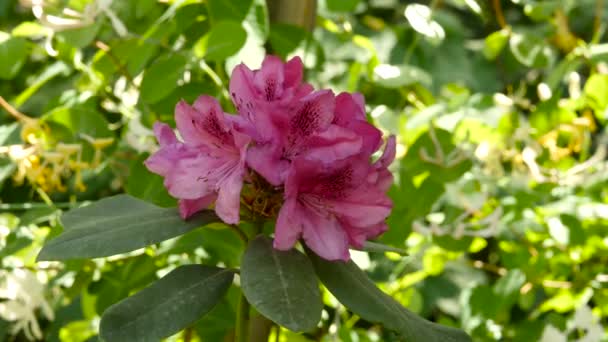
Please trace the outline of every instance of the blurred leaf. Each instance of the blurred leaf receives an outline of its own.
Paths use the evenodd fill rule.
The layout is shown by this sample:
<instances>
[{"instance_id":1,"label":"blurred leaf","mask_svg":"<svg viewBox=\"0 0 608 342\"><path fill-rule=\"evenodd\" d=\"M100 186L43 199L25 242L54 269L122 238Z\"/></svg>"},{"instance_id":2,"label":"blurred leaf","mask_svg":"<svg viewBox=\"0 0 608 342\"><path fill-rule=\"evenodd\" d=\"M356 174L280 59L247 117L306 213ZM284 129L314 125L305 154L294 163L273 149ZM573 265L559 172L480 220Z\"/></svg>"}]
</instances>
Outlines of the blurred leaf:
<instances>
[{"instance_id":1,"label":"blurred leaf","mask_svg":"<svg viewBox=\"0 0 608 342\"><path fill-rule=\"evenodd\" d=\"M8 35L0 32L0 62L0 79L9 80L14 78L19 72L23 66L27 58L28 53L27 42L24 38L16 37L11 37Z\"/></svg>"},{"instance_id":2,"label":"blurred leaf","mask_svg":"<svg viewBox=\"0 0 608 342\"><path fill-rule=\"evenodd\" d=\"M67 323L65 326L60 329L59 334L61 341L86 341L97 334L90 320L80 320Z\"/></svg>"},{"instance_id":3,"label":"blurred leaf","mask_svg":"<svg viewBox=\"0 0 608 342\"><path fill-rule=\"evenodd\" d=\"M247 13L253 2L253 0L208 0L207 4L210 16L214 22L225 20L230 20L235 21L240 23L245 17ZM226 35L225 38L229 38Z\"/></svg>"},{"instance_id":4,"label":"blurred leaf","mask_svg":"<svg viewBox=\"0 0 608 342\"><path fill-rule=\"evenodd\" d=\"M15 37L19 37L38 38L42 37L52 32L52 30L41 25L37 22L31 21L24 21L14 28L11 33Z\"/></svg>"},{"instance_id":5,"label":"blurred leaf","mask_svg":"<svg viewBox=\"0 0 608 342\"><path fill-rule=\"evenodd\" d=\"M78 106L76 107L57 107L42 117L43 121L48 123L50 121L60 124L69 129L76 140L80 137L79 135L83 133L95 138L108 138L113 137L114 134L110 131L108 122L102 114L91 107L85 106Z\"/></svg>"},{"instance_id":6,"label":"blurred leaf","mask_svg":"<svg viewBox=\"0 0 608 342\"><path fill-rule=\"evenodd\" d=\"M547 66L553 58L553 52L542 37L534 34L515 31L511 33L509 41L511 51L516 59L525 66L539 68Z\"/></svg>"},{"instance_id":7,"label":"blurred leaf","mask_svg":"<svg viewBox=\"0 0 608 342\"><path fill-rule=\"evenodd\" d=\"M243 255L241 270L241 284L243 292L251 304L262 314L276 323L293 331L310 331L314 329L321 318L322 304L317 279L314 275L314 271L310 262L302 253L294 249L287 251L280 251L273 248L270 238L260 236L251 242Z\"/></svg>"},{"instance_id":8,"label":"blurred leaf","mask_svg":"<svg viewBox=\"0 0 608 342\"><path fill-rule=\"evenodd\" d=\"M308 254L312 261L316 272L322 282L335 297L344 305L362 318L371 322L379 322L388 328L397 332L406 340L437 342L450 341L454 342L461 341L471 341L470 337L460 330L430 322L410 312L392 298L381 291L375 285L352 261L346 263L342 262L330 262L319 257L309 251Z\"/></svg>"},{"instance_id":9,"label":"blurred leaf","mask_svg":"<svg viewBox=\"0 0 608 342\"><path fill-rule=\"evenodd\" d=\"M96 21L92 24L88 26L74 29L65 30L57 33L57 36L68 44L75 48L83 48L91 44L97 35L103 23L103 19Z\"/></svg>"},{"instance_id":10,"label":"blurred leaf","mask_svg":"<svg viewBox=\"0 0 608 342\"><path fill-rule=\"evenodd\" d=\"M270 33L269 40L273 50L282 57L285 58L291 52L295 50L306 36L306 31L302 28L294 25L279 23L273 23L270 28Z\"/></svg>"},{"instance_id":11,"label":"blurred leaf","mask_svg":"<svg viewBox=\"0 0 608 342\"><path fill-rule=\"evenodd\" d=\"M496 59L503 49L509 40L510 32L510 28L506 28L495 32L489 35L485 39L485 43L483 51L484 55L487 59L492 60Z\"/></svg>"},{"instance_id":12,"label":"blurred leaf","mask_svg":"<svg viewBox=\"0 0 608 342\"><path fill-rule=\"evenodd\" d=\"M339 12L350 12L355 10L357 6L360 2L360 0L326 0L326 3L327 7L330 11Z\"/></svg>"},{"instance_id":13,"label":"blurred leaf","mask_svg":"<svg viewBox=\"0 0 608 342\"><path fill-rule=\"evenodd\" d=\"M231 21L222 21L213 26L209 33L208 33L198 41L196 43L194 47L194 54L200 58L204 57L206 60L213 61L223 60L239 51L247 39L247 33L239 23Z\"/></svg>"},{"instance_id":14,"label":"blurred leaf","mask_svg":"<svg viewBox=\"0 0 608 342\"><path fill-rule=\"evenodd\" d=\"M63 215L62 219L65 230L60 236L46 243L38 256L38 260L62 260L78 258L91 258L108 256L127 252L153 244L185 233L193 229L218 220L212 212L205 211L186 221L180 218L176 208L161 208L126 195L119 195L112 197L106 198L88 206L72 210Z\"/></svg>"},{"instance_id":15,"label":"blurred leaf","mask_svg":"<svg viewBox=\"0 0 608 342\"><path fill-rule=\"evenodd\" d=\"M152 203L162 207L171 207L177 204L176 199L170 196L163 184L163 177L160 176L149 171L144 164L144 161L148 158L148 154L142 154L131 163L130 172L126 185L126 192L131 195L138 198Z\"/></svg>"},{"instance_id":16,"label":"blurred leaf","mask_svg":"<svg viewBox=\"0 0 608 342\"><path fill-rule=\"evenodd\" d=\"M585 84L584 89L584 93L589 99L594 108L601 112L605 111L608 107L608 75L602 74L594 74L589 78Z\"/></svg>"},{"instance_id":17,"label":"blurred leaf","mask_svg":"<svg viewBox=\"0 0 608 342\"><path fill-rule=\"evenodd\" d=\"M177 86L177 82L182 76L187 62L186 57L178 54L167 55L160 58L149 68L145 71L140 90L140 97L142 101L151 104L156 103L171 93L173 89Z\"/></svg>"},{"instance_id":18,"label":"blurred leaf","mask_svg":"<svg viewBox=\"0 0 608 342\"><path fill-rule=\"evenodd\" d=\"M420 4L409 4L406 8L404 14L410 24L414 30L435 42L439 42L445 38L445 31L439 23L432 19L432 15L433 13L430 7Z\"/></svg>"},{"instance_id":19,"label":"blurred leaf","mask_svg":"<svg viewBox=\"0 0 608 342\"><path fill-rule=\"evenodd\" d=\"M8 158L2 157L0 157L0 189L2 185L2 184L6 179L12 175L14 170L15 170L16 166L13 162L13 161Z\"/></svg>"},{"instance_id":20,"label":"blurred leaf","mask_svg":"<svg viewBox=\"0 0 608 342\"><path fill-rule=\"evenodd\" d=\"M185 328L211 310L221 299L224 294L231 285L234 273L229 270L201 265L187 265L179 267L151 285L132 296L108 308L103 314L100 325L100 336L107 341L152 341L167 337Z\"/></svg>"},{"instance_id":21,"label":"blurred leaf","mask_svg":"<svg viewBox=\"0 0 608 342\"><path fill-rule=\"evenodd\" d=\"M379 85L390 88L397 88L417 83L420 83L427 86L432 83L432 77L425 71L417 67L409 65L392 65L382 64L374 67L374 74L377 78L376 83Z\"/></svg>"}]
</instances>

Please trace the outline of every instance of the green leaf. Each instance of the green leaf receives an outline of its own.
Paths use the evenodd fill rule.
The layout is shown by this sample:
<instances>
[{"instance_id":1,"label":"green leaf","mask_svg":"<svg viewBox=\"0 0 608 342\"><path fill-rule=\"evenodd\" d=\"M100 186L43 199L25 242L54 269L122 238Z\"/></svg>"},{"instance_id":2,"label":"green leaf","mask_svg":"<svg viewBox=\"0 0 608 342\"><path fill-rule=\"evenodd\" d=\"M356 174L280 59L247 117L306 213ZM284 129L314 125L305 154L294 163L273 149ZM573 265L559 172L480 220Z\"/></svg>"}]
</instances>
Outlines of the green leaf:
<instances>
[{"instance_id":1,"label":"green leaf","mask_svg":"<svg viewBox=\"0 0 608 342\"><path fill-rule=\"evenodd\" d=\"M330 11L337 12L350 12L355 10L360 1L361 0L327 0L326 3L327 7Z\"/></svg>"},{"instance_id":2,"label":"green leaf","mask_svg":"<svg viewBox=\"0 0 608 342\"><path fill-rule=\"evenodd\" d=\"M210 16L215 21L228 20L232 20L238 22L243 21L249 10L249 9L253 2L253 0L208 0L207 3ZM228 35L225 36L227 39Z\"/></svg>"},{"instance_id":3,"label":"green leaf","mask_svg":"<svg viewBox=\"0 0 608 342\"><path fill-rule=\"evenodd\" d=\"M157 61L145 72L140 89L140 99L149 104L156 103L171 93L173 89L177 86L177 81L182 77L187 61L186 57L178 54L164 57Z\"/></svg>"},{"instance_id":4,"label":"green leaf","mask_svg":"<svg viewBox=\"0 0 608 342\"><path fill-rule=\"evenodd\" d=\"M403 250L403 249L390 246L380 243L370 241L366 241L363 246L362 250L369 252L375 252L380 253L389 252L396 253L400 255L406 256L408 255L407 251Z\"/></svg>"},{"instance_id":5,"label":"green leaf","mask_svg":"<svg viewBox=\"0 0 608 342\"><path fill-rule=\"evenodd\" d=\"M238 52L245 43L247 39L247 33L239 23L234 21L224 21L216 24L212 28L205 36L195 43L194 48L194 53L197 57L212 61L219 61L231 56Z\"/></svg>"},{"instance_id":6,"label":"green leaf","mask_svg":"<svg viewBox=\"0 0 608 342\"><path fill-rule=\"evenodd\" d=\"M95 138L109 138L115 136L109 128L109 124L105 118L100 112L93 108L88 106L78 106L76 107L58 107L43 116L42 119L46 124L50 121L61 124L70 130L76 137L80 134L86 134Z\"/></svg>"},{"instance_id":7,"label":"green leaf","mask_svg":"<svg viewBox=\"0 0 608 342\"><path fill-rule=\"evenodd\" d=\"M384 87L391 88L398 88L418 83L420 83L427 86L432 84L433 81L430 75L423 69L410 65L394 65L382 64L374 67L374 74L376 77L376 83Z\"/></svg>"},{"instance_id":8,"label":"green leaf","mask_svg":"<svg viewBox=\"0 0 608 342\"><path fill-rule=\"evenodd\" d=\"M494 32L486 37L484 46L483 51L484 56L488 59L492 60L496 59L507 43L509 39L510 31L509 27L501 30Z\"/></svg>"},{"instance_id":9,"label":"green leaf","mask_svg":"<svg viewBox=\"0 0 608 342\"><path fill-rule=\"evenodd\" d=\"M309 331L315 328L321 317L322 303L317 279L310 261L300 252L294 249L287 251L280 251L273 248L272 242L269 238L261 236L251 242L242 257L241 278L242 289L248 301L263 315L280 325L294 331Z\"/></svg>"},{"instance_id":10,"label":"green leaf","mask_svg":"<svg viewBox=\"0 0 608 342\"><path fill-rule=\"evenodd\" d=\"M163 184L163 177L160 176L149 171L144 164L144 161L148 158L148 154L142 154L130 164L130 173L125 186L127 193L133 196L162 207L172 207L176 205L176 200L170 196Z\"/></svg>"},{"instance_id":11,"label":"green leaf","mask_svg":"<svg viewBox=\"0 0 608 342\"><path fill-rule=\"evenodd\" d=\"M91 205L69 211L62 216L62 220L65 230L60 236L48 242L43 248L38 256L38 260L63 260L77 258L90 258L103 257L127 252L169 239L183 234L193 229L219 220L211 211L204 211L193 218L186 221L180 218L176 208L161 208L127 195L119 195L103 199Z\"/></svg>"},{"instance_id":12,"label":"green leaf","mask_svg":"<svg viewBox=\"0 0 608 342\"><path fill-rule=\"evenodd\" d=\"M16 37L11 37L0 32L0 62L0 79L9 80L14 78L18 74L25 62L28 53L27 42L24 38Z\"/></svg>"},{"instance_id":13,"label":"green leaf","mask_svg":"<svg viewBox=\"0 0 608 342\"><path fill-rule=\"evenodd\" d=\"M39 24L38 22L28 21L24 21L12 30L12 35L16 37L20 37L39 38L47 35L53 32L52 30Z\"/></svg>"},{"instance_id":14,"label":"green leaf","mask_svg":"<svg viewBox=\"0 0 608 342\"><path fill-rule=\"evenodd\" d=\"M513 32L509 38L510 49L514 57L525 66L538 68L547 66L554 56L553 52L549 46L542 37L531 33Z\"/></svg>"},{"instance_id":15,"label":"green leaf","mask_svg":"<svg viewBox=\"0 0 608 342\"><path fill-rule=\"evenodd\" d=\"M306 37L306 32L303 28L293 25L281 23L273 23L271 26L269 40L273 50L278 54L284 58L291 52L295 50L299 46L301 41Z\"/></svg>"},{"instance_id":16,"label":"green leaf","mask_svg":"<svg viewBox=\"0 0 608 342\"><path fill-rule=\"evenodd\" d=\"M64 40L68 44L76 48L81 48L85 47L90 44L94 40L102 25L103 20L97 20L96 22L88 26L79 28L62 31L57 33L57 36Z\"/></svg>"},{"instance_id":17,"label":"green leaf","mask_svg":"<svg viewBox=\"0 0 608 342\"><path fill-rule=\"evenodd\" d=\"M446 342L472 341L466 333L457 329L430 322L416 315L405 308L392 298L378 289L365 273L361 270L351 261L347 263L341 262L330 262L319 257L309 251L308 254L318 275L322 282L333 295L344 305L356 314L369 321L382 323L386 328L396 331L407 341Z\"/></svg>"},{"instance_id":18,"label":"green leaf","mask_svg":"<svg viewBox=\"0 0 608 342\"><path fill-rule=\"evenodd\" d=\"M132 296L108 308L103 314L100 325L100 336L107 341L156 341L169 336L187 327L212 309L221 299L232 283L234 273L229 270L201 265L185 265L177 268L161 279Z\"/></svg>"},{"instance_id":19,"label":"green leaf","mask_svg":"<svg viewBox=\"0 0 608 342\"><path fill-rule=\"evenodd\" d=\"M584 87L584 92L594 107L599 111L604 111L608 106L608 75L602 74L595 74L590 76L586 83Z\"/></svg>"}]
</instances>

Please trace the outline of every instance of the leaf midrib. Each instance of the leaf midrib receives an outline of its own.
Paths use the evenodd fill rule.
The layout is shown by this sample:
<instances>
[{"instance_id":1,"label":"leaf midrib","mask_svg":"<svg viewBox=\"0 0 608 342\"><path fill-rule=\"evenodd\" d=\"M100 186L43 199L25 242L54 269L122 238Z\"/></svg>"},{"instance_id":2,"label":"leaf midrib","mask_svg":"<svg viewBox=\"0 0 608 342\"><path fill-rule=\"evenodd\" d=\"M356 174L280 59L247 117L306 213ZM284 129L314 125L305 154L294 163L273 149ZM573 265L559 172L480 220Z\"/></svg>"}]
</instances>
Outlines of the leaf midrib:
<instances>
[{"instance_id":1,"label":"leaf midrib","mask_svg":"<svg viewBox=\"0 0 608 342\"><path fill-rule=\"evenodd\" d=\"M175 220L178 217L170 217L166 218L156 218L153 220L139 221L131 224L125 225L116 225L105 230L94 230L90 233L86 235L81 235L79 234L73 237L69 236L72 231L77 232L86 228L80 228L72 230L68 230L63 236L60 236L56 239L49 242L46 246L59 246L71 242L78 240L87 240L98 237L100 235L105 235L111 232L123 230L128 228L135 229L140 227L140 226L149 224L153 222L156 222L160 224L167 223ZM193 227L188 225L184 225L184 227ZM85 229L89 229L92 227L88 227ZM167 229L166 232L170 232ZM64 237L68 236L68 238ZM98 223L94 224L97 225Z\"/></svg>"},{"instance_id":2,"label":"leaf midrib","mask_svg":"<svg viewBox=\"0 0 608 342\"><path fill-rule=\"evenodd\" d=\"M296 322L293 316L291 308L292 308L292 304L288 294L287 287L287 283L284 277L281 264L279 258L277 257L275 249L271 247L271 254L276 267L278 271L278 274L285 299L287 306L291 309L287 310L290 321L290 325L294 325Z\"/></svg>"},{"instance_id":3,"label":"leaf midrib","mask_svg":"<svg viewBox=\"0 0 608 342\"><path fill-rule=\"evenodd\" d=\"M411 318L406 316L402 311L406 308L399 307L401 306L395 307L392 297L384 298L384 296L388 296L375 288L370 287L368 282L364 279L351 274L355 272L348 272L348 276L364 289L367 294L371 296L374 302L379 302L386 309L389 314L392 313L392 310L396 310L401 322ZM437 331L437 327L432 324L432 322L428 322L423 319L420 319L420 323L426 325L430 329ZM441 332L438 332L445 338L446 338L450 341L458 341L449 334ZM406 331L410 331L412 329L404 329L407 325L402 322L397 325ZM378 296L374 295L375 292L378 293Z\"/></svg>"}]
</instances>

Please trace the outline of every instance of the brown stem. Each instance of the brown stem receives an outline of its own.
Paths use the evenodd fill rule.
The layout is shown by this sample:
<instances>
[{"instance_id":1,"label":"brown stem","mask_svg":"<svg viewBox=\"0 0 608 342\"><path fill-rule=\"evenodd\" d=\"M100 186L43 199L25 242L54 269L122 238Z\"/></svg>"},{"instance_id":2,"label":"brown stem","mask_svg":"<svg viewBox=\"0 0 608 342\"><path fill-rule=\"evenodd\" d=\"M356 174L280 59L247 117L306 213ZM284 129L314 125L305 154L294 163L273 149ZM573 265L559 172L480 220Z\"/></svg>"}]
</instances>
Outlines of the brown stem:
<instances>
[{"instance_id":1,"label":"brown stem","mask_svg":"<svg viewBox=\"0 0 608 342\"><path fill-rule=\"evenodd\" d=\"M19 121L24 122L33 121L36 120L20 112L11 105L1 96L0 97L0 106L6 110L9 114Z\"/></svg>"},{"instance_id":2,"label":"brown stem","mask_svg":"<svg viewBox=\"0 0 608 342\"><path fill-rule=\"evenodd\" d=\"M136 87L132 77L131 76L125 66L119 59L116 55L114 55L109 46L103 42L99 41L95 41L95 46L106 53L109 57L113 63L119 70L122 75L126 78L130 85L134 87Z\"/></svg>"},{"instance_id":3,"label":"brown stem","mask_svg":"<svg viewBox=\"0 0 608 342\"><path fill-rule=\"evenodd\" d=\"M505 20L501 5L500 0L493 0L493 5L497 21L501 29L507 26L506 20Z\"/></svg>"},{"instance_id":4,"label":"brown stem","mask_svg":"<svg viewBox=\"0 0 608 342\"><path fill-rule=\"evenodd\" d=\"M187 327L189 328L184 329L183 334L183 341L186 342L190 342L192 341L193 333L193 328L191 327Z\"/></svg>"},{"instance_id":5,"label":"brown stem","mask_svg":"<svg viewBox=\"0 0 608 342\"><path fill-rule=\"evenodd\" d=\"M595 37L601 28L602 21L602 17L604 2L603 0L596 0L595 9L594 25L593 34L594 39Z\"/></svg>"},{"instance_id":6,"label":"brown stem","mask_svg":"<svg viewBox=\"0 0 608 342\"><path fill-rule=\"evenodd\" d=\"M316 0L302 0L296 1L274 0L267 0L267 3L271 22L275 23L277 22L289 24L302 27L310 32L314 28L316 21L316 10L317 4Z\"/></svg>"}]
</instances>

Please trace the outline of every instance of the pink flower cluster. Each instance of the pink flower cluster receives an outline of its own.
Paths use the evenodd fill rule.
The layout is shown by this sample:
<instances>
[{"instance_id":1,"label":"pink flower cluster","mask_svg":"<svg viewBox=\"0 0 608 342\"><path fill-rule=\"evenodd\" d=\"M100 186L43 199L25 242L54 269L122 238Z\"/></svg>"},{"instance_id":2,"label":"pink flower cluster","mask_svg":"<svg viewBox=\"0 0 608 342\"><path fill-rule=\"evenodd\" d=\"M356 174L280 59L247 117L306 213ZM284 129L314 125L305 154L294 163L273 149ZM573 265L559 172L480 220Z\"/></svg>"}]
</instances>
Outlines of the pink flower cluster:
<instances>
[{"instance_id":1,"label":"pink flower cluster","mask_svg":"<svg viewBox=\"0 0 608 342\"><path fill-rule=\"evenodd\" d=\"M330 260L349 260L349 245L360 249L366 240L377 236L387 229L385 222L393 204L386 194L393 178L387 167L395 157L395 138L390 136L381 156L372 162L372 156L382 145L382 133L366 121L363 97L359 94L342 93L336 96L329 90L314 90L312 86L302 81L303 65L298 57L284 63L276 56L267 56L259 70L252 70L242 64L234 69L230 82L230 94L239 115L225 114L216 99L203 95L191 106L182 100L176 107L175 120L181 141L167 124L155 123L154 130L161 148L145 162L149 169L165 178L164 183L171 195L179 199L179 209L182 217L187 218L214 203L217 215L228 224L239 223L240 199L243 184L250 181L252 172L256 173L277 189L283 189L284 200L277 219L274 237L274 247L281 250L291 249L299 238L303 238L307 246L324 258Z\"/></svg>"}]
</instances>

